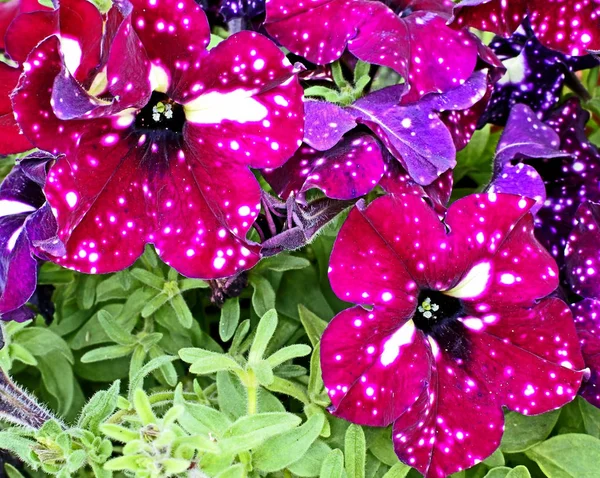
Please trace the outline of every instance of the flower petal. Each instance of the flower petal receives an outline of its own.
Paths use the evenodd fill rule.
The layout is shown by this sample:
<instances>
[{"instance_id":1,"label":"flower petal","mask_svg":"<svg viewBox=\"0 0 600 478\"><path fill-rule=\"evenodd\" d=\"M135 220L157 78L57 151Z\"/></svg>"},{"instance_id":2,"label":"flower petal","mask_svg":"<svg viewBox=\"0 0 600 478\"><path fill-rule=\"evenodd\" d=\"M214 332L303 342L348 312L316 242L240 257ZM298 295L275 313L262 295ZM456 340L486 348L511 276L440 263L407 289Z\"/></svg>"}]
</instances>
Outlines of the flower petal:
<instances>
[{"instance_id":1,"label":"flower petal","mask_svg":"<svg viewBox=\"0 0 600 478\"><path fill-rule=\"evenodd\" d=\"M359 424L371 426L387 426L415 402L430 379L430 356L421 333L416 330L413 323L391 311L377 308L370 312L358 306L344 311L336 316L325 331L321 340L321 364L324 382L333 405L331 410L335 415Z\"/></svg>"},{"instance_id":2,"label":"flower petal","mask_svg":"<svg viewBox=\"0 0 600 478\"><path fill-rule=\"evenodd\" d=\"M600 407L600 329L599 325L600 309L600 301L590 299L586 299L573 305L572 306L577 331L585 364L590 373L589 377L585 378L579 393L589 402L597 407Z\"/></svg>"},{"instance_id":3,"label":"flower petal","mask_svg":"<svg viewBox=\"0 0 600 478\"><path fill-rule=\"evenodd\" d=\"M340 106L324 101L310 101L305 101L304 107L305 109L305 134L304 141L313 148L319 151L325 151L334 147L342 138L345 134L357 126L353 116Z\"/></svg>"},{"instance_id":4,"label":"flower petal","mask_svg":"<svg viewBox=\"0 0 600 478\"><path fill-rule=\"evenodd\" d=\"M600 299L600 221L600 204L588 201L580 205L574 218L576 225L569 237L565 251L565 262L567 277L574 292L586 298Z\"/></svg>"},{"instance_id":5,"label":"flower petal","mask_svg":"<svg viewBox=\"0 0 600 478\"><path fill-rule=\"evenodd\" d=\"M287 198L293 193L302 197L304 193L312 188L321 189L327 197L343 200L355 199L368 193L378 184L384 173L384 164L379 143L370 135L362 133L347 136L339 144L328 151L322 152L316 151L308 146L301 147L295 155L281 167L275 170L263 171L263 175L280 197Z\"/></svg>"},{"instance_id":6,"label":"flower petal","mask_svg":"<svg viewBox=\"0 0 600 478\"><path fill-rule=\"evenodd\" d=\"M187 119L196 136L204 142L208 143L235 162L257 168L275 168L284 163L300 146L303 134L303 112L302 90L290 64L280 50L267 38L254 32L242 31L230 37L211 50L209 54L200 64L200 69L194 71L193 78L198 81L191 83L191 77L183 77L176 93L182 96Z\"/></svg>"}]
</instances>

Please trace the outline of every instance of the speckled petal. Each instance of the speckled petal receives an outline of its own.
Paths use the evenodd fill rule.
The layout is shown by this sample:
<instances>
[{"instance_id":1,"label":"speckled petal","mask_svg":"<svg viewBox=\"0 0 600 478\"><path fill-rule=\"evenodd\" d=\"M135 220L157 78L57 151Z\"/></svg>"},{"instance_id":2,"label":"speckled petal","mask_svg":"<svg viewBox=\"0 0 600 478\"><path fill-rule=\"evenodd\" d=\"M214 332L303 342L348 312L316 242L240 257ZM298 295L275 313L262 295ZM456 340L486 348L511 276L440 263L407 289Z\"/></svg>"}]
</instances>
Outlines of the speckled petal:
<instances>
[{"instance_id":1,"label":"speckled petal","mask_svg":"<svg viewBox=\"0 0 600 478\"><path fill-rule=\"evenodd\" d=\"M219 11L227 22L233 19L241 18L246 19L251 19L265 12L265 0L224 0L222 3Z\"/></svg>"},{"instance_id":2,"label":"speckled petal","mask_svg":"<svg viewBox=\"0 0 600 478\"><path fill-rule=\"evenodd\" d=\"M395 197L387 196L379 199L366 208L360 202L350 213L339 234L332 252L329 273L329 278L335 293L343 300L356 303L378 305L393 308L401 316L406 316L415 309L416 284L406 267L412 267L398 250L408 243L406 239L400 243L398 234L390 236L383 233L382 226L387 225L396 231L411 232L418 235L424 232L422 228L405 229L397 224L403 224L402 218L412 221L415 212L426 224L434 218L438 224L426 232L431 237L435 237L436 233L443 234L443 228L434 213L417 197L410 196ZM411 213L406 203L414 208Z\"/></svg>"},{"instance_id":3,"label":"speckled petal","mask_svg":"<svg viewBox=\"0 0 600 478\"><path fill-rule=\"evenodd\" d=\"M492 389L488 387L486 382L475 383L471 368L458 366L454 360L441 353L434 362L431 383L414 405L394 423L392 435L395 450L400 460L419 471L427 478L447 478L450 474L473 466L486 458L498 447L502 436L504 416L501 409L495 402Z\"/></svg>"},{"instance_id":4,"label":"speckled petal","mask_svg":"<svg viewBox=\"0 0 600 478\"><path fill-rule=\"evenodd\" d=\"M571 306L575 320L575 324L578 334L585 365L590 371L589 377L585 378L579 393L590 403L600 408L600 301L590 299L586 299Z\"/></svg>"},{"instance_id":5,"label":"speckled petal","mask_svg":"<svg viewBox=\"0 0 600 478\"><path fill-rule=\"evenodd\" d=\"M11 93L17 85L20 76L22 72L19 68L14 68L4 63L0 62L0 135L3 139L0 143L0 154L3 155L19 153L32 149L33 147L29 141L22 133L15 120L12 109L10 98Z\"/></svg>"},{"instance_id":6,"label":"speckled petal","mask_svg":"<svg viewBox=\"0 0 600 478\"><path fill-rule=\"evenodd\" d=\"M205 14L197 3L193 0L129 0L133 6L131 23L146 51L148 57L155 67L162 70L160 76L155 77L161 79L166 76L167 85L160 85L161 89L167 86L169 94L173 98L177 96L174 92L183 77L187 75L189 70L197 69L196 63L206 55L206 49L210 40L210 28Z\"/></svg>"},{"instance_id":7,"label":"speckled petal","mask_svg":"<svg viewBox=\"0 0 600 478\"><path fill-rule=\"evenodd\" d=\"M546 199L546 191L543 179L534 167L521 163L514 166L510 164L505 165L496 175L488 187L487 192L512 194L525 196L529 198L534 199L536 203L531 210L532 214L536 214L543 205Z\"/></svg>"},{"instance_id":8,"label":"speckled petal","mask_svg":"<svg viewBox=\"0 0 600 478\"><path fill-rule=\"evenodd\" d=\"M492 42L491 46L498 56L502 59L507 70L505 74L494 86L494 90L488 106L480 121L480 125L491 123L504 126L514 105L519 103L528 105L536 114L544 115L557 104L561 96L568 75L578 71L594 67L599 62L590 55L574 57L544 47L534 36L519 31L507 40L497 36Z\"/></svg>"},{"instance_id":9,"label":"speckled petal","mask_svg":"<svg viewBox=\"0 0 600 478\"><path fill-rule=\"evenodd\" d=\"M456 152L451 134L444 124L432 110L428 102L419 102L405 106L397 106L404 92L404 87L400 85L386 88L375 92L359 100L348 108L358 121L365 124L374 131L390 151L400 162L414 180L421 185L430 184L440 175L456 165Z\"/></svg>"},{"instance_id":10,"label":"speckled petal","mask_svg":"<svg viewBox=\"0 0 600 478\"><path fill-rule=\"evenodd\" d=\"M321 364L324 382L332 402L331 410L335 415L359 424L371 426L388 426L415 402L430 379L430 356L424 336L414 328L414 324L394 311L376 308L370 311L358 306L344 311L336 316L325 331L321 340Z\"/></svg>"},{"instance_id":11,"label":"speckled petal","mask_svg":"<svg viewBox=\"0 0 600 478\"><path fill-rule=\"evenodd\" d=\"M508 122L497 147L495 159L497 165L504 165L517 158L525 156L531 158L549 158L560 157L566 155L559 150L560 139L557 133L550 127L540 121L528 106L520 104L512 108Z\"/></svg>"},{"instance_id":12,"label":"speckled petal","mask_svg":"<svg viewBox=\"0 0 600 478\"><path fill-rule=\"evenodd\" d=\"M571 98L552 113L547 123L560 136L560 149L573 157L532 163L546 182L547 198L542 209L537 213L537 222L538 236L542 242L552 253L559 263L563 264L563 252L569 235L573 227L573 219L580 204L586 201L600 202L600 189L598 185L598 168L600 168L600 151L587 139L585 128L590 115L582 108L577 99Z\"/></svg>"},{"instance_id":13,"label":"speckled petal","mask_svg":"<svg viewBox=\"0 0 600 478\"><path fill-rule=\"evenodd\" d=\"M290 64L280 50L267 38L254 32L242 31L230 37L211 50L209 54L200 64L199 70L194 73L195 82L183 77L181 85L185 84L187 93L182 93L180 85L176 93L182 97L190 131L194 130L194 136L211 145L231 162L248 165L257 168L275 168L283 164L300 146L303 135L304 116L301 86Z\"/></svg>"},{"instance_id":14,"label":"speckled petal","mask_svg":"<svg viewBox=\"0 0 600 478\"><path fill-rule=\"evenodd\" d=\"M306 144L318 151L325 151L331 149L339 142L346 133L356 127L356 122L351 114L341 107L332 103L324 101L310 101L305 101L305 135L304 140Z\"/></svg>"},{"instance_id":15,"label":"speckled petal","mask_svg":"<svg viewBox=\"0 0 600 478\"><path fill-rule=\"evenodd\" d=\"M574 218L576 225L569 237L565 251L565 261L567 277L574 292L586 298L600 299L600 210L600 204L588 201L580 205Z\"/></svg>"},{"instance_id":16,"label":"speckled petal","mask_svg":"<svg viewBox=\"0 0 600 478\"><path fill-rule=\"evenodd\" d=\"M329 151L320 152L306 145L302 146L293 157L280 168L273 170L263 171L263 175L280 197L286 198L293 194L303 196L305 192L312 188L317 188L323 191L327 197L344 200L355 199L368 193L378 184L384 173L384 165L381 149L377 140L370 135L363 133L349 135Z\"/></svg>"},{"instance_id":17,"label":"speckled petal","mask_svg":"<svg viewBox=\"0 0 600 478\"><path fill-rule=\"evenodd\" d=\"M514 0L509 2L502 0L463 0L454 10L456 24L460 26L469 26L507 36L513 33L527 15L531 23L531 27L541 43L548 47L573 56L582 55L588 51L600 49L600 6L596 0L580 2L572 2L564 0Z\"/></svg>"}]
</instances>

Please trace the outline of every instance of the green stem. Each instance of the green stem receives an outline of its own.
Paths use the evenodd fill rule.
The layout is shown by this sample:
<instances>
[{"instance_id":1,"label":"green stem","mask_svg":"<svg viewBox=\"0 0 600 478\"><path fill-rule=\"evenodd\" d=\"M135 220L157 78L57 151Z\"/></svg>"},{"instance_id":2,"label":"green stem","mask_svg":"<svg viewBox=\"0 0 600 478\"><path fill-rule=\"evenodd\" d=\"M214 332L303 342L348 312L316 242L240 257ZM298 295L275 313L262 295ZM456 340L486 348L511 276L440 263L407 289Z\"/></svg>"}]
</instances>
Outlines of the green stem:
<instances>
[{"instance_id":1,"label":"green stem","mask_svg":"<svg viewBox=\"0 0 600 478\"><path fill-rule=\"evenodd\" d=\"M252 370L248 370L247 385L246 385L248 401L247 413L250 415L256 414L257 410L257 406L258 384L254 373Z\"/></svg>"},{"instance_id":2,"label":"green stem","mask_svg":"<svg viewBox=\"0 0 600 478\"><path fill-rule=\"evenodd\" d=\"M344 77L341 64L338 59L337 61L331 63L331 69L333 78L335 83L341 91L342 90L351 86Z\"/></svg>"}]
</instances>

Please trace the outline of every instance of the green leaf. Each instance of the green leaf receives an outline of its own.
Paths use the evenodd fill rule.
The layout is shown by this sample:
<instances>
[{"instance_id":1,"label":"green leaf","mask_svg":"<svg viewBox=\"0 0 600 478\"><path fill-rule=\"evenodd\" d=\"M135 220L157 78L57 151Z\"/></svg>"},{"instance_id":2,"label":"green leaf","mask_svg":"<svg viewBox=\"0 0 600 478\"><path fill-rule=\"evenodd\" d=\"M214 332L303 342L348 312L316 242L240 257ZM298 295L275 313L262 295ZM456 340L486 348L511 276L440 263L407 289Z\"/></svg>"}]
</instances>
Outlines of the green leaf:
<instances>
[{"instance_id":1,"label":"green leaf","mask_svg":"<svg viewBox=\"0 0 600 478\"><path fill-rule=\"evenodd\" d=\"M243 371L242 367L229 355L214 352L198 348L186 348L179 351L179 356L184 362L191 363L190 372L195 374L202 375L214 373L220 371L236 370Z\"/></svg>"},{"instance_id":2,"label":"green leaf","mask_svg":"<svg viewBox=\"0 0 600 478\"><path fill-rule=\"evenodd\" d=\"M580 396L576 397L576 402L581 412L586 433L596 438L600 438L600 409L588 403L585 399Z\"/></svg>"},{"instance_id":3,"label":"green leaf","mask_svg":"<svg viewBox=\"0 0 600 478\"><path fill-rule=\"evenodd\" d=\"M41 372L43 384L47 390L57 401L57 410L60 415L66 415L70 409L73 402L74 394L74 378L71 364L65 359L63 355L56 352L47 355L45 360L39 361L38 368Z\"/></svg>"},{"instance_id":4,"label":"green leaf","mask_svg":"<svg viewBox=\"0 0 600 478\"><path fill-rule=\"evenodd\" d=\"M284 469L302 457L318 437L324 424L324 415L315 414L299 427L269 439L254 451L253 456L253 464L256 469L266 472L275 472Z\"/></svg>"},{"instance_id":5,"label":"green leaf","mask_svg":"<svg viewBox=\"0 0 600 478\"><path fill-rule=\"evenodd\" d=\"M118 395L120 390L120 381L116 380L107 391L100 391L95 394L84 407L78 420L77 425L78 428L83 428L97 435L99 431L100 424L114 412L116 408Z\"/></svg>"},{"instance_id":6,"label":"green leaf","mask_svg":"<svg viewBox=\"0 0 600 478\"><path fill-rule=\"evenodd\" d=\"M298 307L298 311L300 319L310 341L314 348L318 344L324 331L327 326L327 322L321 319L301 304Z\"/></svg>"},{"instance_id":7,"label":"green leaf","mask_svg":"<svg viewBox=\"0 0 600 478\"><path fill-rule=\"evenodd\" d=\"M382 478L405 478L408 474L410 472L411 468L403 463L399 462L390 468L390 469Z\"/></svg>"},{"instance_id":8,"label":"green leaf","mask_svg":"<svg viewBox=\"0 0 600 478\"><path fill-rule=\"evenodd\" d=\"M191 290L202 288L203 289L210 287L208 283L204 281L199 279L194 279L186 278L179 281L179 289L181 293Z\"/></svg>"},{"instance_id":9,"label":"green leaf","mask_svg":"<svg viewBox=\"0 0 600 478\"><path fill-rule=\"evenodd\" d=\"M349 478L364 478L365 474L366 447L365 436L361 426L353 424L352 423L346 431L345 440L345 467Z\"/></svg>"},{"instance_id":10,"label":"green leaf","mask_svg":"<svg viewBox=\"0 0 600 478\"><path fill-rule=\"evenodd\" d=\"M378 459L383 463L389 466L394 466L400 462L396 454L395 454L391 436L391 430L388 428L382 430L376 434L371 444L369 445L368 450Z\"/></svg>"},{"instance_id":11,"label":"green leaf","mask_svg":"<svg viewBox=\"0 0 600 478\"><path fill-rule=\"evenodd\" d=\"M82 363L91 363L109 360L127 356L131 354L135 346L125 345L110 345L112 346L101 347L93 349L85 353L80 359Z\"/></svg>"},{"instance_id":12,"label":"green leaf","mask_svg":"<svg viewBox=\"0 0 600 478\"><path fill-rule=\"evenodd\" d=\"M237 376L229 372L217 372L217 394L219 409L226 414L229 419L236 419L246 414L246 405L247 401L244 387L241 384Z\"/></svg>"},{"instance_id":13,"label":"green leaf","mask_svg":"<svg viewBox=\"0 0 600 478\"><path fill-rule=\"evenodd\" d=\"M526 455L538 464L542 471L550 478L594 478L598 476L598 464L600 460L600 440L591 436L579 434L566 434L554 437L527 450Z\"/></svg>"},{"instance_id":14,"label":"green leaf","mask_svg":"<svg viewBox=\"0 0 600 478\"><path fill-rule=\"evenodd\" d=\"M531 478L531 475L526 467L521 465L522 466L518 466L510 471L506 476L506 478Z\"/></svg>"},{"instance_id":15,"label":"green leaf","mask_svg":"<svg viewBox=\"0 0 600 478\"><path fill-rule=\"evenodd\" d=\"M259 384L265 387L269 387L274 382L274 377L273 370L269 363L265 359L260 361L252 364L251 367L254 372Z\"/></svg>"},{"instance_id":16,"label":"green leaf","mask_svg":"<svg viewBox=\"0 0 600 478\"><path fill-rule=\"evenodd\" d=\"M308 345L302 344L295 344L283 348L279 350L270 356L267 360L270 366L274 368L286 362L295 358L307 356L311 353L311 349Z\"/></svg>"},{"instance_id":17,"label":"green leaf","mask_svg":"<svg viewBox=\"0 0 600 478\"><path fill-rule=\"evenodd\" d=\"M320 471L320 478L343 478L344 474L344 457L342 451L338 449L333 449L328 455L323 462Z\"/></svg>"},{"instance_id":18,"label":"green leaf","mask_svg":"<svg viewBox=\"0 0 600 478\"><path fill-rule=\"evenodd\" d=\"M221 311L219 326L219 334L222 341L225 342L229 341L233 336L239 323L240 315L240 311L239 298L236 297L226 300Z\"/></svg>"},{"instance_id":19,"label":"green leaf","mask_svg":"<svg viewBox=\"0 0 600 478\"><path fill-rule=\"evenodd\" d=\"M105 310L100 310L97 315L99 321L102 327L109 337L117 344L130 346L136 343L136 339L130 334L124 331L109 312Z\"/></svg>"},{"instance_id":20,"label":"green leaf","mask_svg":"<svg viewBox=\"0 0 600 478\"><path fill-rule=\"evenodd\" d=\"M508 467L502 466L500 467L494 468L489 471L485 476L484 478L505 478L512 469Z\"/></svg>"},{"instance_id":21,"label":"green leaf","mask_svg":"<svg viewBox=\"0 0 600 478\"><path fill-rule=\"evenodd\" d=\"M59 336L48 328L38 327L28 327L15 333L13 337L13 342L17 343L33 355L38 357L42 357L54 352L60 353L66 360L72 364L74 360L71 349L65 341Z\"/></svg>"},{"instance_id":22,"label":"green leaf","mask_svg":"<svg viewBox=\"0 0 600 478\"><path fill-rule=\"evenodd\" d=\"M175 361L178 357L164 355L164 356L156 358L151 360L143 367L139 371L130 381L129 392L130 401L135 390L143 385L143 381L146 376L163 365L167 363Z\"/></svg>"},{"instance_id":23,"label":"green leaf","mask_svg":"<svg viewBox=\"0 0 600 478\"><path fill-rule=\"evenodd\" d=\"M215 478L245 478L246 474L244 466L242 464L238 464L230 467L218 474ZM212 37L214 35L211 35L211 39Z\"/></svg>"},{"instance_id":24,"label":"green leaf","mask_svg":"<svg viewBox=\"0 0 600 478\"><path fill-rule=\"evenodd\" d=\"M162 292L161 292L156 295L146 304L141 313L142 317L146 318L151 316L153 314L165 304L166 304L169 299L168 295Z\"/></svg>"},{"instance_id":25,"label":"green leaf","mask_svg":"<svg viewBox=\"0 0 600 478\"><path fill-rule=\"evenodd\" d=\"M301 419L295 415L283 412L285 413L261 413L249 416L244 416L239 419L228 428L219 443L221 449L225 452L233 454L237 454L243 451L250 450L260 445L268 439L274 436L279 435L287 431L295 428L301 423Z\"/></svg>"},{"instance_id":26,"label":"green leaf","mask_svg":"<svg viewBox=\"0 0 600 478\"><path fill-rule=\"evenodd\" d=\"M170 304L182 326L187 329L191 328L194 319L190 310L187 304L181 295L177 294L170 300Z\"/></svg>"},{"instance_id":27,"label":"green leaf","mask_svg":"<svg viewBox=\"0 0 600 478\"><path fill-rule=\"evenodd\" d=\"M257 315L261 317L267 313L270 310L275 308L275 300L276 302L275 292L270 282L262 276L258 274L251 274L248 282L253 286L254 290L252 297L252 304Z\"/></svg>"},{"instance_id":28,"label":"green leaf","mask_svg":"<svg viewBox=\"0 0 600 478\"><path fill-rule=\"evenodd\" d=\"M19 470L18 470L10 464L8 463L4 463L4 470L8 478L26 478L21 474Z\"/></svg>"},{"instance_id":29,"label":"green leaf","mask_svg":"<svg viewBox=\"0 0 600 478\"><path fill-rule=\"evenodd\" d=\"M263 259L255 268L253 272L268 270L280 272L284 272L290 270L296 270L305 268L310 266L310 260L284 253L283 254L279 254Z\"/></svg>"},{"instance_id":30,"label":"green leaf","mask_svg":"<svg viewBox=\"0 0 600 478\"><path fill-rule=\"evenodd\" d=\"M309 404L310 400L307 394L305 389L301 386L292 381L275 376L272 383L266 387L271 391L277 393L281 393L295 398L304 404Z\"/></svg>"},{"instance_id":31,"label":"green leaf","mask_svg":"<svg viewBox=\"0 0 600 478\"><path fill-rule=\"evenodd\" d=\"M277 317L277 313L274 309L270 309L263 315L257 327L255 336L250 349L248 360L251 363L261 361L267 346L273 335L277 326L278 321Z\"/></svg>"},{"instance_id":32,"label":"green leaf","mask_svg":"<svg viewBox=\"0 0 600 478\"><path fill-rule=\"evenodd\" d=\"M20 460L28 464L34 468L37 468L37 464L30 459L30 450L35 444L35 442L18 435L13 431L2 430L0 433L0 449L2 449L10 452L17 456Z\"/></svg>"},{"instance_id":33,"label":"green leaf","mask_svg":"<svg viewBox=\"0 0 600 478\"><path fill-rule=\"evenodd\" d=\"M303 456L296 462L288 466L288 470L296 476L303 477L315 477L319 476L322 463L328 455L331 449L326 443L319 439L314 442Z\"/></svg>"},{"instance_id":34,"label":"green leaf","mask_svg":"<svg viewBox=\"0 0 600 478\"><path fill-rule=\"evenodd\" d=\"M547 438L554 427L560 414L560 410L556 410L542 415L534 416L527 416L514 412L507 412L505 419L505 429L500 448L503 453L516 453L525 451L531 447L541 442Z\"/></svg>"},{"instance_id":35,"label":"green leaf","mask_svg":"<svg viewBox=\"0 0 600 478\"><path fill-rule=\"evenodd\" d=\"M505 461L504 456L499 447L494 453L484 460L484 464L489 467L492 468L496 467L503 466L505 465Z\"/></svg>"},{"instance_id":36,"label":"green leaf","mask_svg":"<svg viewBox=\"0 0 600 478\"><path fill-rule=\"evenodd\" d=\"M143 283L157 290L162 291L165 283L164 277L156 275L144 269L138 268L133 269L128 272L138 280Z\"/></svg>"}]
</instances>

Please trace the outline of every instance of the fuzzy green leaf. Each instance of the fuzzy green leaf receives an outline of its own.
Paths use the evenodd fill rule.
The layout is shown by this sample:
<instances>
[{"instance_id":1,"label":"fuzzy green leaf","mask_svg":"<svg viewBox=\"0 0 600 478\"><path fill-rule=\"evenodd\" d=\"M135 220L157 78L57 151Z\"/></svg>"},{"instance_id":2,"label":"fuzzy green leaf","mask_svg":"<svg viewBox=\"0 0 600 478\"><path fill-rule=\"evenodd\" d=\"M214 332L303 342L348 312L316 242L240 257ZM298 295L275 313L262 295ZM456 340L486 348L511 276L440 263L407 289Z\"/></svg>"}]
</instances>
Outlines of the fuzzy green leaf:
<instances>
[{"instance_id":1,"label":"fuzzy green leaf","mask_svg":"<svg viewBox=\"0 0 600 478\"><path fill-rule=\"evenodd\" d=\"M141 282L157 290L162 291L165 281L164 277L156 275L144 269L134 268L128 272L135 278Z\"/></svg>"},{"instance_id":2,"label":"fuzzy green leaf","mask_svg":"<svg viewBox=\"0 0 600 478\"><path fill-rule=\"evenodd\" d=\"M109 360L127 356L131 354L134 348L132 345L112 345L110 346L102 347L93 349L85 353L80 359L82 363L91 363Z\"/></svg>"},{"instance_id":3,"label":"fuzzy green leaf","mask_svg":"<svg viewBox=\"0 0 600 478\"><path fill-rule=\"evenodd\" d=\"M507 413L505 419L505 432L503 436L500 449L505 453L515 453L522 452L546 439L555 425L560 414L560 410L556 410L542 415L534 416L527 416L514 412Z\"/></svg>"},{"instance_id":4,"label":"fuzzy green leaf","mask_svg":"<svg viewBox=\"0 0 600 478\"><path fill-rule=\"evenodd\" d=\"M268 344L274 334L278 321L276 309L270 309L263 315L257 327L255 335L249 352L248 361L252 363L260 361L263 357Z\"/></svg>"},{"instance_id":5,"label":"fuzzy green leaf","mask_svg":"<svg viewBox=\"0 0 600 478\"><path fill-rule=\"evenodd\" d=\"M175 361L177 357L165 355L164 356L152 359L147 364L143 366L135 376L130 380L129 393L129 398L131 399L135 390L143 385L143 381L145 377L155 370L159 368L163 365L167 363Z\"/></svg>"},{"instance_id":6,"label":"fuzzy green leaf","mask_svg":"<svg viewBox=\"0 0 600 478\"><path fill-rule=\"evenodd\" d=\"M274 368L286 362L295 358L307 356L311 353L311 349L308 345L302 344L295 344L283 348L279 350L270 356L267 360L270 366Z\"/></svg>"},{"instance_id":7,"label":"fuzzy green leaf","mask_svg":"<svg viewBox=\"0 0 600 478\"><path fill-rule=\"evenodd\" d=\"M261 317L266 314L269 310L274 309L276 300L275 293L271 284L266 278L258 274L252 274L249 279L250 284L253 286L254 290L252 297L252 304L257 315Z\"/></svg>"},{"instance_id":8,"label":"fuzzy green leaf","mask_svg":"<svg viewBox=\"0 0 600 478\"><path fill-rule=\"evenodd\" d=\"M321 336L327 326L327 322L321 319L304 306L301 303L298 307L298 311L301 322L313 347L315 347L320 341Z\"/></svg>"},{"instance_id":9,"label":"fuzzy green leaf","mask_svg":"<svg viewBox=\"0 0 600 478\"><path fill-rule=\"evenodd\" d=\"M254 270L254 272L269 270L280 272L284 272L290 270L296 270L305 268L310 266L310 262L306 259L288 254L282 253L284 254L278 254L264 259L258 264Z\"/></svg>"},{"instance_id":10,"label":"fuzzy green leaf","mask_svg":"<svg viewBox=\"0 0 600 478\"><path fill-rule=\"evenodd\" d=\"M118 344L128 346L136 343L136 339L130 334L124 331L122 327L120 326L109 312L105 310L100 310L97 315L99 321L102 327L112 341Z\"/></svg>"},{"instance_id":11,"label":"fuzzy green leaf","mask_svg":"<svg viewBox=\"0 0 600 478\"><path fill-rule=\"evenodd\" d=\"M361 426L353 424L348 428L345 437L345 468L349 478L364 478L365 474L366 447L365 436Z\"/></svg>"},{"instance_id":12,"label":"fuzzy green leaf","mask_svg":"<svg viewBox=\"0 0 600 478\"><path fill-rule=\"evenodd\" d=\"M181 295L177 294L170 300L170 304L174 312L182 326L186 329L192 328L191 327L194 319L190 310L187 304Z\"/></svg>"},{"instance_id":13,"label":"fuzzy green leaf","mask_svg":"<svg viewBox=\"0 0 600 478\"><path fill-rule=\"evenodd\" d=\"M117 400L120 389L120 381L116 380L108 390L97 392L88 402L83 409L77 423L77 427L86 429L95 434L98 434L100 424L115 411L117 404Z\"/></svg>"},{"instance_id":14,"label":"fuzzy green leaf","mask_svg":"<svg viewBox=\"0 0 600 478\"><path fill-rule=\"evenodd\" d=\"M222 341L227 342L233 337L238 325L240 317L240 311L239 298L236 297L226 300L221 310L219 325L219 334Z\"/></svg>"},{"instance_id":15,"label":"fuzzy green leaf","mask_svg":"<svg viewBox=\"0 0 600 478\"><path fill-rule=\"evenodd\" d=\"M318 437L321 431L325 419L323 415L316 414L311 417L301 426L285 433L271 438L255 450L253 454L253 463L255 468L264 472L275 472L283 469L290 465L302 457Z\"/></svg>"},{"instance_id":16,"label":"fuzzy green leaf","mask_svg":"<svg viewBox=\"0 0 600 478\"><path fill-rule=\"evenodd\" d=\"M408 474L410 472L411 468L403 463L398 463L391 467L389 471L382 478L405 478Z\"/></svg>"},{"instance_id":17,"label":"fuzzy green leaf","mask_svg":"<svg viewBox=\"0 0 600 478\"><path fill-rule=\"evenodd\" d=\"M526 455L538 464L544 473L550 478L593 478L598 476L598 464L600 460L600 439L581 434L566 434L557 436L534 446L526 451Z\"/></svg>"},{"instance_id":18,"label":"fuzzy green leaf","mask_svg":"<svg viewBox=\"0 0 600 478\"><path fill-rule=\"evenodd\" d=\"M323 462L320 471L320 478L343 478L345 473L344 466L344 457L342 451L338 449L333 449L328 455Z\"/></svg>"}]
</instances>

